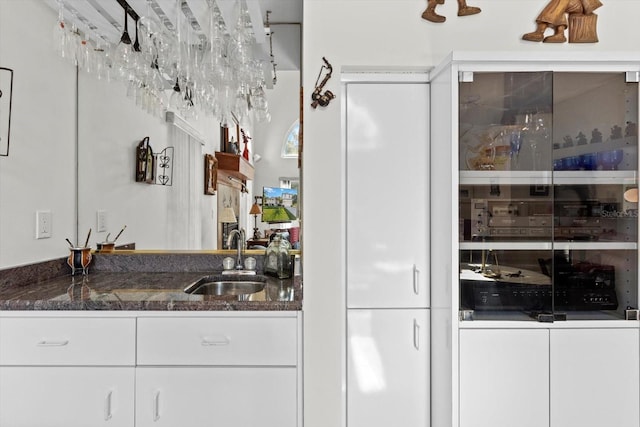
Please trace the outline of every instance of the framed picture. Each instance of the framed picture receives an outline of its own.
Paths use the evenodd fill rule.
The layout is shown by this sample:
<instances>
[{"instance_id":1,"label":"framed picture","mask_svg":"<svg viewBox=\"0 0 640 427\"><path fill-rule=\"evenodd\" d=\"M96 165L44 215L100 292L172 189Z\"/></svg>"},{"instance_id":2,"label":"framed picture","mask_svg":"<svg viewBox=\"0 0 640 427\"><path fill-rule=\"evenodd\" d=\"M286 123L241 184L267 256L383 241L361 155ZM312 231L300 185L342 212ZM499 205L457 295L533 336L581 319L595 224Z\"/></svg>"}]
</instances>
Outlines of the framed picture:
<instances>
[{"instance_id":1,"label":"framed picture","mask_svg":"<svg viewBox=\"0 0 640 427\"><path fill-rule=\"evenodd\" d=\"M215 195L217 187L217 182L218 162L217 158L213 155L209 154L205 154L204 159L204 195Z\"/></svg>"}]
</instances>

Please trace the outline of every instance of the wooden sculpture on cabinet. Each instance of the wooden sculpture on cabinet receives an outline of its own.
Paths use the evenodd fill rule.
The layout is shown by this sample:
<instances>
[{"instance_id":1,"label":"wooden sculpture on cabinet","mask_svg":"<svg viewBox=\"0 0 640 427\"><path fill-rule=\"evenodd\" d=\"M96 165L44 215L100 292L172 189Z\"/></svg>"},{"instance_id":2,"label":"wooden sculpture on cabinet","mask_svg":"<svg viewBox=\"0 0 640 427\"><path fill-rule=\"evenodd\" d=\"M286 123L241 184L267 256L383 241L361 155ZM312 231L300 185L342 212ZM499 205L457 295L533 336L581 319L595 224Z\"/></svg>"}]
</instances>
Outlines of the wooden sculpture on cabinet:
<instances>
[{"instance_id":1,"label":"wooden sculpture on cabinet","mask_svg":"<svg viewBox=\"0 0 640 427\"><path fill-rule=\"evenodd\" d=\"M444 0L427 0L428 4L426 10L422 14L422 18L431 22L437 23L441 23L446 21L446 17L439 15L435 12L435 9L438 4L444 4ZM466 4L466 0L458 0L458 16L465 16L477 14L481 12L481 9L477 7L469 6Z\"/></svg>"},{"instance_id":2,"label":"wooden sculpture on cabinet","mask_svg":"<svg viewBox=\"0 0 640 427\"><path fill-rule=\"evenodd\" d=\"M523 40L539 42L558 43L563 43L567 41L564 30L569 29L569 43L594 43L598 41L597 32L597 16L593 11L603 5L599 0L550 0L536 19L537 26L535 31L523 35ZM544 34L547 28L552 28L555 34L544 37Z\"/></svg>"}]
</instances>

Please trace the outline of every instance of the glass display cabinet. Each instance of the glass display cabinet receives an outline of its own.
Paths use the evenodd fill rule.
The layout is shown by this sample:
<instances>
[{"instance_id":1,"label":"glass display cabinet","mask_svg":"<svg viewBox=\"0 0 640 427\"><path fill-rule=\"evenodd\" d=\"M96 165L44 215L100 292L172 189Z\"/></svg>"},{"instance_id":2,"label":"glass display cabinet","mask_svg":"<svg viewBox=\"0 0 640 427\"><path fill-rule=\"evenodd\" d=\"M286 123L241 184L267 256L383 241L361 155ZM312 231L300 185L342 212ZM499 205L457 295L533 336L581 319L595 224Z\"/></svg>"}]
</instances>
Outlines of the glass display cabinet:
<instances>
[{"instance_id":1,"label":"glass display cabinet","mask_svg":"<svg viewBox=\"0 0 640 427\"><path fill-rule=\"evenodd\" d=\"M545 322L568 319L624 319L638 315L638 73L621 71L487 71L459 72L458 97L458 160L459 308L462 319L533 319Z\"/></svg>"}]
</instances>

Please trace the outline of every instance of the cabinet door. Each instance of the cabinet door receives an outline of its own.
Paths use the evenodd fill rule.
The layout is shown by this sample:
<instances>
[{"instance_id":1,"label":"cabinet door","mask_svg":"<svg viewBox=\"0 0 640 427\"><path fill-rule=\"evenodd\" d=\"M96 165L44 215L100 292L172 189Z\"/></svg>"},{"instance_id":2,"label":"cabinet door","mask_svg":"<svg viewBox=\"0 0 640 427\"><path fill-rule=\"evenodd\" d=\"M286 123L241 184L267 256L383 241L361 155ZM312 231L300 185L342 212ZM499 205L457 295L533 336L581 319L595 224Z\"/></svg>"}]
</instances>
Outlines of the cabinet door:
<instances>
[{"instance_id":1,"label":"cabinet door","mask_svg":"<svg viewBox=\"0 0 640 427\"><path fill-rule=\"evenodd\" d=\"M398 425L401 420L402 427L423 427L429 425L430 409L429 357L430 353L429 338L429 310L389 309L378 310L354 309L348 310L347 319L348 335L347 354L348 358L347 383L347 414L349 427L369 427Z\"/></svg>"},{"instance_id":2,"label":"cabinet door","mask_svg":"<svg viewBox=\"0 0 640 427\"><path fill-rule=\"evenodd\" d=\"M550 376L551 380L551 427L573 427L577 426L592 427L610 426L623 427L638 427L640 420L638 402L640 397L638 388L639 368L639 333L637 329L572 329L572 330L551 330Z\"/></svg>"},{"instance_id":3,"label":"cabinet door","mask_svg":"<svg viewBox=\"0 0 640 427\"><path fill-rule=\"evenodd\" d=\"M96 427L100 426L119 427L132 427L134 423L134 368L72 367L0 367L0 426L13 427Z\"/></svg>"},{"instance_id":4,"label":"cabinet door","mask_svg":"<svg viewBox=\"0 0 640 427\"><path fill-rule=\"evenodd\" d=\"M368 84L349 84L347 88L346 136L347 240L347 306L353 308L398 307L425 308L429 306L428 233L429 215L428 154L429 90L427 84L372 83Z\"/></svg>"},{"instance_id":5,"label":"cabinet door","mask_svg":"<svg viewBox=\"0 0 640 427\"><path fill-rule=\"evenodd\" d=\"M298 423L297 416L297 385L295 368L275 367L261 368L243 367L219 368L187 367L148 368L141 367L136 370L136 426L172 427L179 426L199 427L226 426L296 427Z\"/></svg>"},{"instance_id":6,"label":"cabinet door","mask_svg":"<svg viewBox=\"0 0 640 427\"><path fill-rule=\"evenodd\" d=\"M461 329L460 333L460 398L459 405L460 427L543 427L549 425L549 339L548 330L533 330Z\"/></svg>"}]
</instances>

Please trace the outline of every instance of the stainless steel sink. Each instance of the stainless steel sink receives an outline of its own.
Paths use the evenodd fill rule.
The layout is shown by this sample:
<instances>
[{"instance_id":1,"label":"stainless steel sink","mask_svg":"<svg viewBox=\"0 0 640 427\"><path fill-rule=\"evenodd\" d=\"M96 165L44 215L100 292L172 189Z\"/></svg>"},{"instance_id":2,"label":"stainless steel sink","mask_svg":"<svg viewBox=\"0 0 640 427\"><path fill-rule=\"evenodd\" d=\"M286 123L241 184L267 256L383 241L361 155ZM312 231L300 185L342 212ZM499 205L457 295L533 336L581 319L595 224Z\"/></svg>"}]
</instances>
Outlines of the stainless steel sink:
<instances>
[{"instance_id":1,"label":"stainless steel sink","mask_svg":"<svg viewBox=\"0 0 640 427\"><path fill-rule=\"evenodd\" d=\"M266 278L256 277L255 276L250 278L246 277L235 280L218 276L204 276L185 288L184 292L189 294L222 296L229 295L235 296L251 294L259 292L264 289L266 282Z\"/></svg>"}]
</instances>

